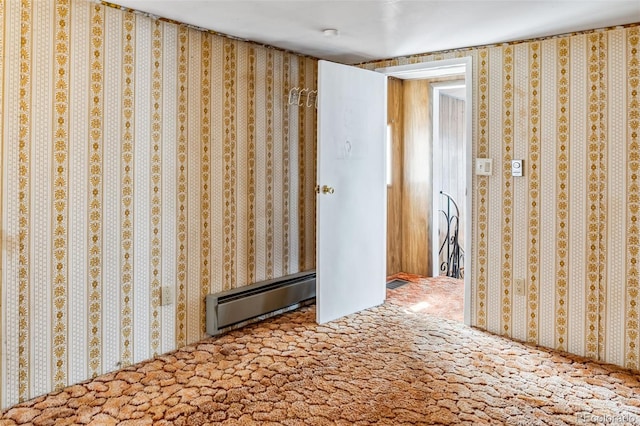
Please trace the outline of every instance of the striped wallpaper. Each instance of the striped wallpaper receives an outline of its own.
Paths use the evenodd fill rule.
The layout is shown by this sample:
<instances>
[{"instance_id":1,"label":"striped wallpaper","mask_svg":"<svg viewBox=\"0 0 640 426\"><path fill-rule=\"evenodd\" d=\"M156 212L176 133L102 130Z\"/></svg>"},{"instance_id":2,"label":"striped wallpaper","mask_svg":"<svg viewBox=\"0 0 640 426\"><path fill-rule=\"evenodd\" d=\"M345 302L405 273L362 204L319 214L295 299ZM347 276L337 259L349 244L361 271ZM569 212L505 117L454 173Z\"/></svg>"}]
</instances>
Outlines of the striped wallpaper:
<instances>
[{"instance_id":1,"label":"striped wallpaper","mask_svg":"<svg viewBox=\"0 0 640 426\"><path fill-rule=\"evenodd\" d=\"M118 10L87 0L0 0L0 172L2 229L0 403L3 407L168 351L201 338L204 332L204 295L311 268L315 262L315 110L287 105L289 88L316 86L317 65L315 60ZM363 65L370 68L472 55L474 61L473 156L495 158L493 176L473 178L473 324L489 331L636 369L640 368L639 219L640 27L636 25L546 39L388 60ZM525 177L512 179L505 167L513 157L525 160ZM160 307L160 287L171 286L175 303ZM512 294L515 278L526 279L526 297Z\"/></svg>"},{"instance_id":2,"label":"striped wallpaper","mask_svg":"<svg viewBox=\"0 0 640 426\"><path fill-rule=\"evenodd\" d=\"M362 65L367 69L467 56L473 57L473 156L494 158L493 176L473 176L472 312L474 325L495 333L635 369L640 369L639 301L640 219L640 147L639 143L640 105L640 26L631 25L624 28L605 29L533 41L392 59ZM512 159L525 159L525 176L512 179L508 168ZM526 296L513 295L513 281L520 278L526 281Z\"/></svg>"},{"instance_id":3,"label":"striped wallpaper","mask_svg":"<svg viewBox=\"0 0 640 426\"><path fill-rule=\"evenodd\" d=\"M2 232L0 406L5 407L50 391L164 353L204 337L204 295L308 269L315 266L315 109L287 105L287 95L290 87L316 87L316 60L235 40L108 7L89 0L0 0L0 131ZM160 306L161 286L172 287L174 304Z\"/></svg>"}]
</instances>

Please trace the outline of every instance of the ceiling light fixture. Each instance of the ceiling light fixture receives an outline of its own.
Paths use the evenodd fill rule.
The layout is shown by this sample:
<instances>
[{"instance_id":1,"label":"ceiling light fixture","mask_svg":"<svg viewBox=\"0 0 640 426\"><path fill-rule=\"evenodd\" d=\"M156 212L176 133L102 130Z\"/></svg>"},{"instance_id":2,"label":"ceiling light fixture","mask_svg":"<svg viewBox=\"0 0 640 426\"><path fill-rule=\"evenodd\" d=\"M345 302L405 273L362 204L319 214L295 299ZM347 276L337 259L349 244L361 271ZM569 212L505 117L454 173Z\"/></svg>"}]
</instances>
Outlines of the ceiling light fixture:
<instances>
[{"instance_id":1,"label":"ceiling light fixture","mask_svg":"<svg viewBox=\"0 0 640 426\"><path fill-rule=\"evenodd\" d=\"M336 29L325 29L323 30L322 31L325 37L336 37L339 35L339 31Z\"/></svg>"}]
</instances>

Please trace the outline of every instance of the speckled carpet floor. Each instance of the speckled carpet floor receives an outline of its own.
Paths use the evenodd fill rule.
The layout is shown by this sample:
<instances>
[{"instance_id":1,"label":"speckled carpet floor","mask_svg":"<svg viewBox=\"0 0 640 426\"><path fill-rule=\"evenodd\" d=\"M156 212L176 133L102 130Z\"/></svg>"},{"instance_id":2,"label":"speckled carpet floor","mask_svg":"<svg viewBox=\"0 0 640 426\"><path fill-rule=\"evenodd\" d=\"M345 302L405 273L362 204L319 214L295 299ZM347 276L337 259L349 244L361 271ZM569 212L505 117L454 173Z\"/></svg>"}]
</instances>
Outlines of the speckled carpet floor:
<instances>
[{"instance_id":1,"label":"speckled carpet floor","mask_svg":"<svg viewBox=\"0 0 640 426\"><path fill-rule=\"evenodd\" d=\"M429 279L419 281L388 292L389 300L383 305L322 326L315 324L314 306L310 306L231 332L216 339L209 339L157 358L15 406L0 415L0 424L187 425L227 424L232 425L270 424L297 425L355 425L486 424L537 425L640 424L640 375L618 368L547 350L531 347L467 327L458 322L439 318L415 308L429 291Z\"/></svg>"}]
</instances>

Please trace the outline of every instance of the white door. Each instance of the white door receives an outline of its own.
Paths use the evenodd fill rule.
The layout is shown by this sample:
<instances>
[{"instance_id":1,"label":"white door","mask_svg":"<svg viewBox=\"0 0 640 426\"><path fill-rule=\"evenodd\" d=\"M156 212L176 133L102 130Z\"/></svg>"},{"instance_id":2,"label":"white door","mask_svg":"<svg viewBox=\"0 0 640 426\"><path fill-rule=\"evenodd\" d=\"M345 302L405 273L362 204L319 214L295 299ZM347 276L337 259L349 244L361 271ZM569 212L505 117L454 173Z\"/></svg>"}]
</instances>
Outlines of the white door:
<instances>
[{"instance_id":1,"label":"white door","mask_svg":"<svg viewBox=\"0 0 640 426\"><path fill-rule=\"evenodd\" d=\"M317 323L324 323L384 302L386 286L386 89L386 76L380 73L319 60L318 91L318 165L317 180L320 190L317 196L317 253L316 264L317 280L316 299Z\"/></svg>"}]
</instances>

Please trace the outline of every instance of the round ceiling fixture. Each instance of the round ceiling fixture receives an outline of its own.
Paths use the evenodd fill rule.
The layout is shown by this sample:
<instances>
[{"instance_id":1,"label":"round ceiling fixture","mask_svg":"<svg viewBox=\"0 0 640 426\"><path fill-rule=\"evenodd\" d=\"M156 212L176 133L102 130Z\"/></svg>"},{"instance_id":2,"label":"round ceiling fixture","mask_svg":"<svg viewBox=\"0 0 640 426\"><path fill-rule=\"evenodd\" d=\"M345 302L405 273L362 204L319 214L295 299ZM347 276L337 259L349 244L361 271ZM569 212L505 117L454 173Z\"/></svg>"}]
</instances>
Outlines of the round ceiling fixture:
<instances>
[{"instance_id":1,"label":"round ceiling fixture","mask_svg":"<svg viewBox=\"0 0 640 426\"><path fill-rule=\"evenodd\" d=\"M324 36L329 37L336 37L339 35L339 31L337 29L333 29L329 28L331 29L326 29L322 30Z\"/></svg>"}]
</instances>

